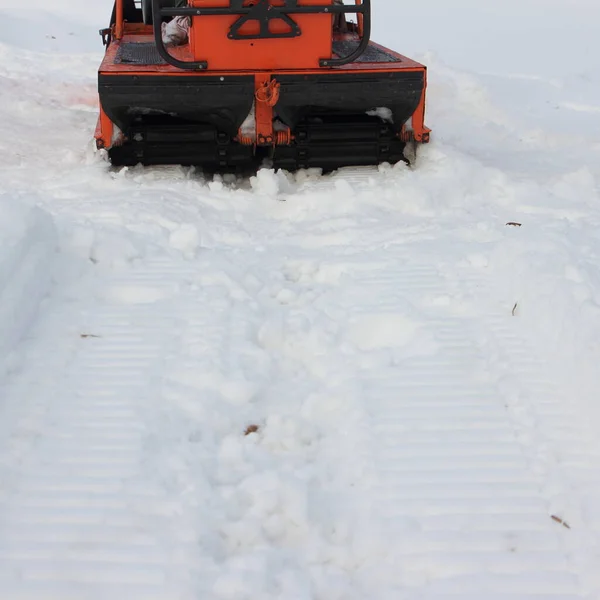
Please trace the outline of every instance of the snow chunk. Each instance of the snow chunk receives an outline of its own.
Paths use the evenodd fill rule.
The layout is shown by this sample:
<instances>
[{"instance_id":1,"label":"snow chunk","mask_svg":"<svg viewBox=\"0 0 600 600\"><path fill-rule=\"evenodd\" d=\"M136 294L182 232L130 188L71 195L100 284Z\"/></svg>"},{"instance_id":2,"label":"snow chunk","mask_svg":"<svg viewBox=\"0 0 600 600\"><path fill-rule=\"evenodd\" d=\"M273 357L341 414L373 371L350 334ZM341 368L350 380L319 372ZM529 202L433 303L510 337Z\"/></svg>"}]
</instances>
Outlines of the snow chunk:
<instances>
[{"instance_id":1,"label":"snow chunk","mask_svg":"<svg viewBox=\"0 0 600 600\"><path fill-rule=\"evenodd\" d=\"M369 111L368 110L366 114L369 116L376 116L383 120L383 121L393 123L393 115L391 109L384 107L379 107Z\"/></svg>"},{"instance_id":2,"label":"snow chunk","mask_svg":"<svg viewBox=\"0 0 600 600\"><path fill-rule=\"evenodd\" d=\"M182 224L170 234L169 240L172 247L180 251L188 258L193 258L201 242L200 234L196 226L189 224Z\"/></svg>"},{"instance_id":3,"label":"snow chunk","mask_svg":"<svg viewBox=\"0 0 600 600\"><path fill-rule=\"evenodd\" d=\"M133 236L123 236L121 231L116 229L106 231L100 230L94 232L93 242L90 251L90 260L95 264L100 264L112 268L125 267L130 263L143 256L143 251L135 242Z\"/></svg>"},{"instance_id":4,"label":"snow chunk","mask_svg":"<svg viewBox=\"0 0 600 600\"><path fill-rule=\"evenodd\" d=\"M264 196L268 198L278 198L283 194L291 193L292 188L284 172L280 170L269 169L263 168L258 171L256 175L250 178L250 184L253 191L258 195Z\"/></svg>"},{"instance_id":5,"label":"snow chunk","mask_svg":"<svg viewBox=\"0 0 600 600\"><path fill-rule=\"evenodd\" d=\"M257 193L272 197L276 197L279 191L279 180L274 170L270 169L262 169L257 172L256 176L250 177L251 188Z\"/></svg>"}]
</instances>

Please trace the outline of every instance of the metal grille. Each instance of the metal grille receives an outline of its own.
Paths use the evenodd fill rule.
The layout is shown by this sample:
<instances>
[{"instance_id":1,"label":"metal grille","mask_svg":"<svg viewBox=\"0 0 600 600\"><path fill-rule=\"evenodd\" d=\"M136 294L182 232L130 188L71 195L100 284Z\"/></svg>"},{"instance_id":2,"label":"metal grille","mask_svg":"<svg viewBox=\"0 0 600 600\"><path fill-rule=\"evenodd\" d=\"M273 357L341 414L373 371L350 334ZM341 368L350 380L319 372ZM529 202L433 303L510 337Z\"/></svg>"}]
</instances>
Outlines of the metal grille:
<instances>
[{"instance_id":1,"label":"metal grille","mask_svg":"<svg viewBox=\"0 0 600 600\"><path fill-rule=\"evenodd\" d=\"M142 43L130 42L120 44L114 63L123 64L160 65L167 64L160 56L153 42L144 42ZM386 63L399 62L399 59L370 44L365 51L356 62L367 63ZM333 43L333 52L338 56L345 56L350 54L356 50L359 42L351 40L338 40Z\"/></svg>"},{"instance_id":2,"label":"metal grille","mask_svg":"<svg viewBox=\"0 0 600 600\"><path fill-rule=\"evenodd\" d=\"M160 56L153 42L135 43L137 42L129 42L120 44L114 63L121 64L161 65L166 64Z\"/></svg>"},{"instance_id":3,"label":"metal grille","mask_svg":"<svg viewBox=\"0 0 600 600\"><path fill-rule=\"evenodd\" d=\"M401 62L398 58L385 52L377 47L370 44L365 51L355 62L364 63L384 63ZM337 56L341 57L349 55L357 49L359 42L351 40L339 40L333 42L333 51Z\"/></svg>"}]
</instances>

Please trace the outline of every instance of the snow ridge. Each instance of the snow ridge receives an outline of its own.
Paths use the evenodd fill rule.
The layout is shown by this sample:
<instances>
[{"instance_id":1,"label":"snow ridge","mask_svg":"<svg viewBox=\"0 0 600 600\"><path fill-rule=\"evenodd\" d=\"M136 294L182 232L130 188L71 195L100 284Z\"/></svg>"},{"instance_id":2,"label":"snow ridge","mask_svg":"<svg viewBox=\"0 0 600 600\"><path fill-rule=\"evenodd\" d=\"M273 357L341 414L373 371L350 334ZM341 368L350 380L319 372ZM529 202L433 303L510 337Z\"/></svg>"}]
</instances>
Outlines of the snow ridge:
<instances>
[{"instance_id":1,"label":"snow ridge","mask_svg":"<svg viewBox=\"0 0 600 600\"><path fill-rule=\"evenodd\" d=\"M49 291L52 278L52 270L57 244L56 233L50 216L39 209L22 204L7 196L0 196L0 376L6 368L9 355L28 332L38 310L40 304Z\"/></svg>"}]
</instances>

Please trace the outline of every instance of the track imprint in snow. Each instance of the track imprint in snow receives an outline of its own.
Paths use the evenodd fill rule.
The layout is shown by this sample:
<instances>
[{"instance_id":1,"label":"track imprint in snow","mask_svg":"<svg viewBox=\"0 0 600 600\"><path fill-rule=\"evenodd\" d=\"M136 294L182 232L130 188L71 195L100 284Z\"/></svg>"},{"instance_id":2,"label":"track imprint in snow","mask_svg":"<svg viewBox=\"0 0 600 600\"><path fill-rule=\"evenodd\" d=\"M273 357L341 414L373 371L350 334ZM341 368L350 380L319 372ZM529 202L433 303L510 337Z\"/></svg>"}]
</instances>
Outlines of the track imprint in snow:
<instances>
[{"instance_id":1,"label":"track imprint in snow","mask_svg":"<svg viewBox=\"0 0 600 600\"><path fill-rule=\"evenodd\" d=\"M118 284L109 285L104 289L103 294L106 300L112 303L119 304L151 304L165 299L177 293L178 289L178 285L148 285L133 283L116 283Z\"/></svg>"},{"instance_id":2,"label":"track imprint in snow","mask_svg":"<svg viewBox=\"0 0 600 600\"><path fill-rule=\"evenodd\" d=\"M383 313L353 317L348 324L348 338L359 350L371 350L379 348L406 346L414 342L421 331L421 327L418 323L404 315Z\"/></svg>"}]
</instances>

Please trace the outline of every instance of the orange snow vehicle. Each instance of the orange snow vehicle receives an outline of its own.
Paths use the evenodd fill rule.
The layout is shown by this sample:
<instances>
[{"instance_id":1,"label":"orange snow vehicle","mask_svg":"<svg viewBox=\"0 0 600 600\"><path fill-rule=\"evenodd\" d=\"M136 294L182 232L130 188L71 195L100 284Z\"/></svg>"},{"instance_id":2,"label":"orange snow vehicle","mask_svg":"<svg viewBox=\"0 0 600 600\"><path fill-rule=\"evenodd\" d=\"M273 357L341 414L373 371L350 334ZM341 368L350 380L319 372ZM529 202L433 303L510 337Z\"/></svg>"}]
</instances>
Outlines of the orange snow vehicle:
<instances>
[{"instance_id":1,"label":"orange snow vehicle","mask_svg":"<svg viewBox=\"0 0 600 600\"><path fill-rule=\"evenodd\" d=\"M405 160L405 146L429 142L430 131L424 124L427 67L371 41L371 0L356 0L351 4L333 0L116 0L109 28L101 31L107 52L99 70L100 115L95 136L98 148L106 149L113 165L158 164L195 165L216 170L252 167L269 158L274 168L293 169L317 167L330 170L345 166L370 165ZM186 40L178 46L164 42L162 30L174 17L187 22Z\"/></svg>"}]
</instances>

